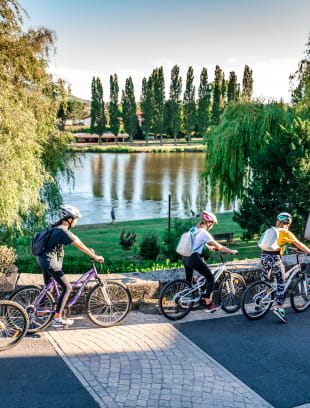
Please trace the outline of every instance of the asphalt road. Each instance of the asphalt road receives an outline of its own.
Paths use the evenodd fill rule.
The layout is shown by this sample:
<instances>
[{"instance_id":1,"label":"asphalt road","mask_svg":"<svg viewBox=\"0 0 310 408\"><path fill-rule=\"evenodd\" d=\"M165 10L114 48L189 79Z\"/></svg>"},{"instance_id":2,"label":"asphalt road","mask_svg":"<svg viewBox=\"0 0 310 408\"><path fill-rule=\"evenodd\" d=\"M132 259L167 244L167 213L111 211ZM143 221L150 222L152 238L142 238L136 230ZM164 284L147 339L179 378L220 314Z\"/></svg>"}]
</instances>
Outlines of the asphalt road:
<instances>
[{"instance_id":1,"label":"asphalt road","mask_svg":"<svg viewBox=\"0 0 310 408\"><path fill-rule=\"evenodd\" d=\"M310 402L310 310L303 313L297 313L287 308L288 324L281 323L270 311L262 320L250 321L242 315L226 318L195 321L175 325L182 333L275 407L280 408L290 408Z\"/></svg>"},{"instance_id":2,"label":"asphalt road","mask_svg":"<svg viewBox=\"0 0 310 408\"><path fill-rule=\"evenodd\" d=\"M62 359L58 356L53 348L47 340L44 334L24 338L15 348L0 353L0 407L3 408L72 408L98 408L98 405L69 369Z\"/></svg>"}]
</instances>

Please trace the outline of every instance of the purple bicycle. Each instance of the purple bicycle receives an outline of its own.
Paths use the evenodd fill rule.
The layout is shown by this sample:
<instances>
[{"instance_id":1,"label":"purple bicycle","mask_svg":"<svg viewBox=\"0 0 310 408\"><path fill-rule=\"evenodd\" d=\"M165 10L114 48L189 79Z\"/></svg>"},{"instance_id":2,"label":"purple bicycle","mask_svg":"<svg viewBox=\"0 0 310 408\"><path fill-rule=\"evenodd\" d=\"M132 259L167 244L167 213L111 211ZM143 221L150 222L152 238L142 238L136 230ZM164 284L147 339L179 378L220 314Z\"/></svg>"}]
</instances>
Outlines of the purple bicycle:
<instances>
[{"instance_id":1,"label":"purple bicycle","mask_svg":"<svg viewBox=\"0 0 310 408\"><path fill-rule=\"evenodd\" d=\"M99 276L94 261L91 261L92 268L81 276L72 286L73 290L80 285L77 293L66 305L65 311L76 303L88 282L94 279L97 283L89 292L86 299L86 313L89 319L95 324L102 327L110 327L118 324L124 320L130 311L132 302L131 295L128 289L122 284L117 282L107 281L103 276ZM29 324L28 333L34 333L42 330L46 328L51 324L55 311L55 304L54 295L57 299L60 294L59 289L55 280L51 278L50 282L42 288L34 285L30 285L19 288L10 295L10 300L17 302L25 309L29 317Z\"/></svg>"}]
</instances>

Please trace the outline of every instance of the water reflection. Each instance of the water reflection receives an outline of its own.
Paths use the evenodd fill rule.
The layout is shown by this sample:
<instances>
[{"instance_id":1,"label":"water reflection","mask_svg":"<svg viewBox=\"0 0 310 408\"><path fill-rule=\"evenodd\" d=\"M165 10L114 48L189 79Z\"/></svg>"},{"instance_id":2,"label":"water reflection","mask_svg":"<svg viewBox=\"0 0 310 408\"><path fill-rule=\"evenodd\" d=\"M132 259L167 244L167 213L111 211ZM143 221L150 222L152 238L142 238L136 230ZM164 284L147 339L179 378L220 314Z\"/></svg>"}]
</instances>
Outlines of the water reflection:
<instances>
[{"instance_id":1,"label":"water reflection","mask_svg":"<svg viewBox=\"0 0 310 408\"><path fill-rule=\"evenodd\" d=\"M230 206L217 208L216 198L212 195L212 204L206 195L206 190L200 178L204 163L204 153L170 153L154 154L146 153L134 154L112 153L88 153L81 157L80 165L72 169L75 175L75 186L68 186L65 180L61 180L64 202L76 205L84 215L80 222L86 224L110 221L110 212L112 205L116 212L116 220L142 219L160 217L166 217L168 213L168 198L171 193L171 216L187 217L190 215L190 210L197 212L205 208L211 209L215 211L223 211L231 209Z\"/></svg>"}]
</instances>

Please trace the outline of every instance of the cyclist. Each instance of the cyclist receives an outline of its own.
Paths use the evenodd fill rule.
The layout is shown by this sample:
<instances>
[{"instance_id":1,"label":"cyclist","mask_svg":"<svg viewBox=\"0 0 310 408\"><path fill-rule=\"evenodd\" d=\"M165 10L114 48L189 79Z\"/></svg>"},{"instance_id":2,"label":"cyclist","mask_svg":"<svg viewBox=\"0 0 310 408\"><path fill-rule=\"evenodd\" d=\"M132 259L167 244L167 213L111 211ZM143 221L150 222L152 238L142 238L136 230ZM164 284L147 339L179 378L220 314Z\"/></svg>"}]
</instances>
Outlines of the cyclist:
<instances>
[{"instance_id":1,"label":"cyclist","mask_svg":"<svg viewBox=\"0 0 310 408\"><path fill-rule=\"evenodd\" d=\"M55 228L54 229L49 239L47 250L41 255L37 257L37 261L43 272L44 281L47 286L51 276L53 277L61 287L62 291L56 305L56 310L52 326L57 327L61 327L73 324L73 320L63 318L62 313L65 305L72 290L71 284L62 270L62 266L64 254L63 246L66 245L72 244L80 250L98 262L104 262L104 257L96 255L94 251L83 244L79 238L70 231L77 223L81 215L79 211L76 207L69 205L62 205L60 209L61 218L51 226Z\"/></svg>"},{"instance_id":2,"label":"cyclist","mask_svg":"<svg viewBox=\"0 0 310 408\"><path fill-rule=\"evenodd\" d=\"M261 260L262 272L261 279L265 281L269 279L271 272L274 272L277 281L276 302L273 312L282 322L286 323L287 321L285 310L283 306L284 300L284 290L285 268L283 263L281 257L285 252L286 247L290 244L294 245L299 249L308 254L310 254L309 248L299 241L294 234L289 231L290 226L292 222L292 216L288 213L282 212L278 214L275 226L278 230L279 235L277 242L279 249L274 251L262 251Z\"/></svg>"},{"instance_id":3,"label":"cyclist","mask_svg":"<svg viewBox=\"0 0 310 408\"><path fill-rule=\"evenodd\" d=\"M200 216L201 220L197 225L194 235L192 246L195 250L190 256L182 256L182 260L185 268L186 280L192 285L193 274L193 270L197 271L205 277L207 281L207 287L204 295L206 308L207 313L216 311L216 306L214 302L212 302L212 295L214 284L214 278L209 268L202 259L203 249L206 247L212 251L216 250L223 252L234 254L238 254L238 251L229 249L217 242L208 231L213 227L213 225L218 223L217 217L211 212L203 211Z\"/></svg>"}]
</instances>

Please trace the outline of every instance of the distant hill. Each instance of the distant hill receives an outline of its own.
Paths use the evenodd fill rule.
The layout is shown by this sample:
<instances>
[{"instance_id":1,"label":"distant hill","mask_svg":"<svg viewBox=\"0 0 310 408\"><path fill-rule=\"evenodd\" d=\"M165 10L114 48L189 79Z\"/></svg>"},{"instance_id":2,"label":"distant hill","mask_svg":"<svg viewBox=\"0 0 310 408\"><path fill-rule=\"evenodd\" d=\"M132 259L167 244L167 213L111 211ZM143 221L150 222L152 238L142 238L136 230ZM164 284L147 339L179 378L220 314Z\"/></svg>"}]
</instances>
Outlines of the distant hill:
<instances>
[{"instance_id":1,"label":"distant hill","mask_svg":"<svg viewBox=\"0 0 310 408\"><path fill-rule=\"evenodd\" d=\"M91 103L91 101L89 100L82 99L75 96L73 94L70 99L72 100L76 100L82 102L84 104L90 105Z\"/></svg>"}]
</instances>

